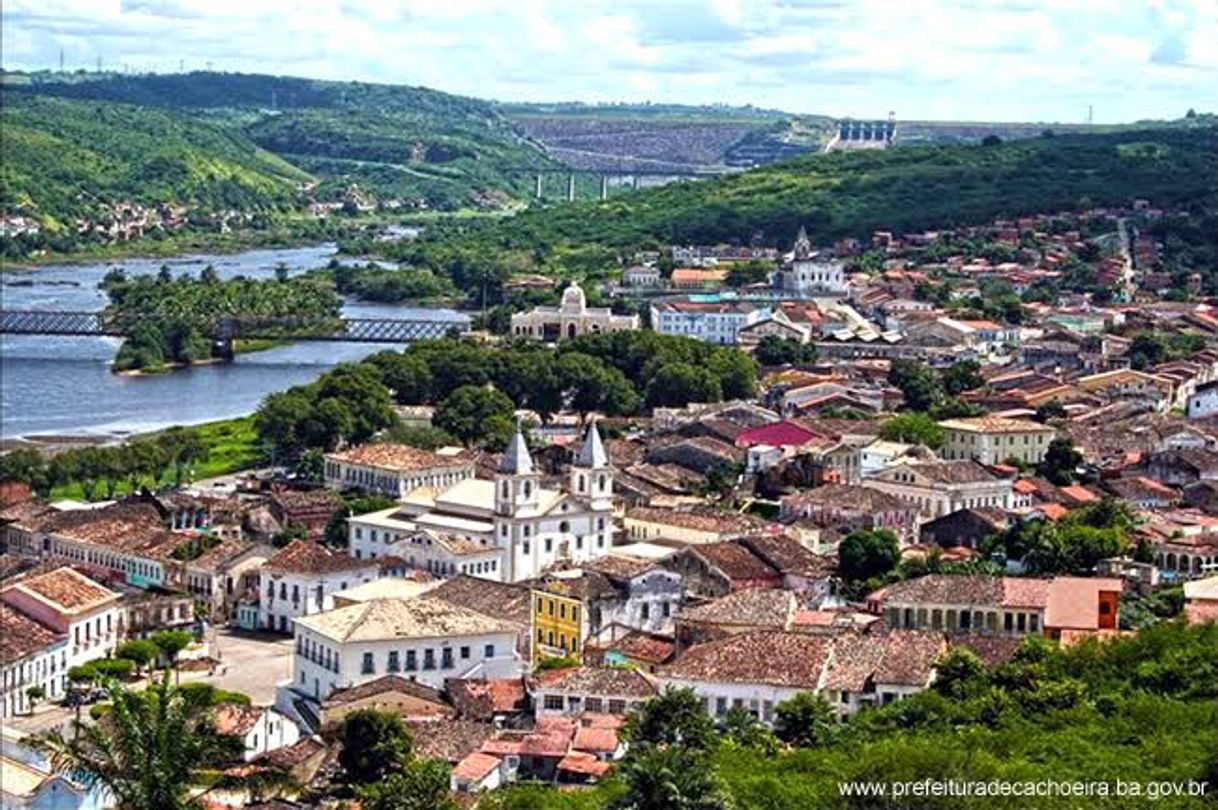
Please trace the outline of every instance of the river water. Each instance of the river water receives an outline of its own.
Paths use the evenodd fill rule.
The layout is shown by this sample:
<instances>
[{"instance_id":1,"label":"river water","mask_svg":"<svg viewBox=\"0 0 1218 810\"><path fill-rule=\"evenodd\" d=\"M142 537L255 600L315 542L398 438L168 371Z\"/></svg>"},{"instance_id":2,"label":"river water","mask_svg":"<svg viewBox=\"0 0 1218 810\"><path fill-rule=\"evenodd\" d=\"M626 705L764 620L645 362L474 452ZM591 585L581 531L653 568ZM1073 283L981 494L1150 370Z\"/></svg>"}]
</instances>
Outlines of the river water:
<instances>
[{"instance_id":1,"label":"river water","mask_svg":"<svg viewBox=\"0 0 1218 810\"><path fill-rule=\"evenodd\" d=\"M384 344L298 343L236 357L235 362L191 368L163 375L134 377L111 374L108 367L121 343L120 339L5 335L0 336L0 438L76 435L116 435L234 417L252 412L267 394L313 380L330 366L392 347ZM273 277L277 263L285 263L292 274L324 266L336 252L334 244L285 249L263 249L223 255L187 255L171 258L138 258L100 263L46 266L31 270L6 269L0 276L0 307L13 310L99 310L107 301L97 286L109 269L121 265L129 275L153 274L167 263L175 275L196 275L210 263L222 279L242 275L252 278ZM354 317L425 318L464 322L466 317L450 309L429 309L346 301L343 314Z\"/></svg>"}]
</instances>

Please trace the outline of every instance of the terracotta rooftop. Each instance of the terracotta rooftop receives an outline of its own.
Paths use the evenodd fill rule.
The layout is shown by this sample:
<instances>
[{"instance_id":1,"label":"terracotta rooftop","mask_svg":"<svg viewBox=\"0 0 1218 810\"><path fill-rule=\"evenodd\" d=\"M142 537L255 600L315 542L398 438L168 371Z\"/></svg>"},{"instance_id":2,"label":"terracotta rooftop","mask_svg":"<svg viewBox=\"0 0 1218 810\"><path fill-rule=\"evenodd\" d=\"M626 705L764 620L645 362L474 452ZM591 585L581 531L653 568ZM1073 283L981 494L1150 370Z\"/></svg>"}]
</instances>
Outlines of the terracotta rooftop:
<instances>
[{"instance_id":1,"label":"terracotta rooftop","mask_svg":"<svg viewBox=\"0 0 1218 810\"><path fill-rule=\"evenodd\" d=\"M831 654L832 640L824 636L785 632L757 632L736 635L689 648L674 663L662 668L661 673L664 677L688 680L736 683L760 683L802 689L817 689Z\"/></svg>"},{"instance_id":2,"label":"terracotta rooftop","mask_svg":"<svg viewBox=\"0 0 1218 810\"><path fill-rule=\"evenodd\" d=\"M897 496L873 488L844 484L830 484L785 496L780 500L785 509L796 509L800 507L811 507L840 510L850 510L861 513L872 514L882 512L897 512L917 510Z\"/></svg>"},{"instance_id":3,"label":"terracotta rooftop","mask_svg":"<svg viewBox=\"0 0 1218 810\"><path fill-rule=\"evenodd\" d=\"M262 716L264 710L258 707L230 703L217 706L214 713L215 730L221 735L233 735L243 737L252 730Z\"/></svg>"},{"instance_id":4,"label":"terracotta rooftop","mask_svg":"<svg viewBox=\"0 0 1218 810\"><path fill-rule=\"evenodd\" d=\"M992 481L998 478L992 472L981 463L971 460L944 461L906 465L908 469L928 479L933 483L953 484L958 483L970 483Z\"/></svg>"},{"instance_id":5,"label":"terracotta rooftop","mask_svg":"<svg viewBox=\"0 0 1218 810\"><path fill-rule=\"evenodd\" d=\"M531 593L529 588L507 583L500 583L464 575L460 575L445 581L428 592L428 597L440 600L520 625L528 626L531 621Z\"/></svg>"},{"instance_id":6,"label":"terracotta rooftop","mask_svg":"<svg viewBox=\"0 0 1218 810\"><path fill-rule=\"evenodd\" d=\"M737 513L704 510L696 511L683 511L645 507L636 507L626 512L625 519L724 534L743 534L773 531L773 525L762 519Z\"/></svg>"},{"instance_id":7,"label":"terracotta rooftop","mask_svg":"<svg viewBox=\"0 0 1218 810\"><path fill-rule=\"evenodd\" d=\"M833 654L824 687L831 690L862 692L869 683L925 687L928 683L936 663L948 649L943 634L906 630L895 630L890 632L861 635L847 634L833 639Z\"/></svg>"},{"instance_id":8,"label":"terracotta rooftop","mask_svg":"<svg viewBox=\"0 0 1218 810\"><path fill-rule=\"evenodd\" d=\"M64 637L7 604L0 603L0 664L7 665L61 641Z\"/></svg>"},{"instance_id":9,"label":"terracotta rooftop","mask_svg":"<svg viewBox=\"0 0 1218 810\"><path fill-rule=\"evenodd\" d=\"M496 618L434 598L429 596L410 599L377 599L295 619L297 625L334 640L342 642L424 638L441 638L498 633L516 633L516 627Z\"/></svg>"},{"instance_id":10,"label":"terracotta rooftop","mask_svg":"<svg viewBox=\"0 0 1218 810\"><path fill-rule=\"evenodd\" d=\"M406 720L411 733L413 753L420 758L440 760L455 764L471 753L480 749L498 733L493 724L466 720L442 719Z\"/></svg>"},{"instance_id":11,"label":"terracotta rooftop","mask_svg":"<svg viewBox=\"0 0 1218 810\"><path fill-rule=\"evenodd\" d=\"M485 778L501 765L502 761L499 757L479 751L474 751L466 756L453 768L451 773L455 777L477 782Z\"/></svg>"},{"instance_id":12,"label":"terracotta rooftop","mask_svg":"<svg viewBox=\"0 0 1218 810\"><path fill-rule=\"evenodd\" d=\"M671 658L675 650L675 642L670 638L650 634L639 631L633 631L612 642L594 645L607 650L615 650L630 658L656 664L662 663Z\"/></svg>"},{"instance_id":13,"label":"terracotta rooftop","mask_svg":"<svg viewBox=\"0 0 1218 810\"><path fill-rule=\"evenodd\" d=\"M579 751L574 751L563 757L557 765L557 769L562 772L575 773L599 778L607 773L611 769L611 765L598 759L592 754Z\"/></svg>"},{"instance_id":14,"label":"terracotta rooftop","mask_svg":"<svg viewBox=\"0 0 1218 810\"><path fill-rule=\"evenodd\" d=\"M22 579L10 587L7 591L17 591L30 595L38 601L50 604L63 613L75 614L119 600L121 595L102 586L70 567L62 567L52 571Z\"/></svg>"},{"instance_id":15,"label":"terracotta rooftop","mask_svg":"<svg viewBox=\"0 0 1218 810\"><path fill-rule=\"evenodd\" d=\"M326 708L343 706L375 696L394 693L404 694L425 701L437 704L437 713L451 713L451 708L440 691L410 679L395 675L386 675L364 683L334 691L324 702Z\"/></svg>"},{"instance_id":16,"label":"terracotta rooftop","mask_svg":"<svg viewBox=\"0 0 1218 810\"><path fill-rule=\"evenodd\" d=\"M654 696L657 692L655 685L644 675L630 668L618 667L600 667L580 666L544 671L534 676L536 687L539 691L556 692L580 695L602 695L646 699Z\"/></svg>"},{"instance_id":17,"label":"terracotta rooftop","mask_svg":"<svg viewBox=\"0 0 1218 810\"><path fill-rule=\"evenodd\" d=\"M389 443L364 444L345 450L327 454L327 460L400 471L418 471L443 467L464 466L470 464L466 458L446 456L405 445Z\"/></svg>"},{"instance_id":18,"label":"terracotta rooftop","mask_svg":"<svg viewBox=\"0 0 1218 810\"><path fill-rule=\"evenodd\" d=\"M477 679L451 679L446 682L446 688L457 711L464 718L480 720L489 720L499 714L508 714L523 711L527 703L527 693L522 679L518 678L481 680Z\"/></svg>"},{"instance_id":19,"label":"terracotta rooftop","mask_svg":"<svg viewBox=\"0 0 1218 810\"><path fill-rule=\"evenodd\" d=\"M374 561L360 560L347 554L329 548L316 541L297 538L264 563L264 567L269 571L285 573L314 574L334 573L373 568L377 567Z\"/></svg>"},{"instance_id":20,"label":"terracotta rooftop","mask_svg":"<svg viewBox=\"0 0 1218 810\"><path fill-rule=\"evenodd\" d=\"M593 753L612 753L616 751L620 743L617 732L614 728L594 727L582 727L577 729L571 746L578 751L583 751Z\"/></svg>"},{"instance_id":21,"label":"terracotta rooftop","mask_svg":"<svg viewBox=\"0 0 1218 810\"><path fill-rule=\"evenodd\" d=\"M731 625L762 628L787 629L797 606L795 595L791 591L765 588L748 588L736 591L710 602L683 609L677 619L682 622Z\"/></svg>"},{"instance_id":22,"label":"terracotta rooftop","mask_svg":"<svg viewBox=\"0 0 1218 810\"><path fill-rule=\"evenodd\" d=\"M734 582L742 582L760 580L777 580L779 572L747 547L734 541L719 542L693 545L686 549L686 553L697 555Z\"/></svg>"}]
</instances>

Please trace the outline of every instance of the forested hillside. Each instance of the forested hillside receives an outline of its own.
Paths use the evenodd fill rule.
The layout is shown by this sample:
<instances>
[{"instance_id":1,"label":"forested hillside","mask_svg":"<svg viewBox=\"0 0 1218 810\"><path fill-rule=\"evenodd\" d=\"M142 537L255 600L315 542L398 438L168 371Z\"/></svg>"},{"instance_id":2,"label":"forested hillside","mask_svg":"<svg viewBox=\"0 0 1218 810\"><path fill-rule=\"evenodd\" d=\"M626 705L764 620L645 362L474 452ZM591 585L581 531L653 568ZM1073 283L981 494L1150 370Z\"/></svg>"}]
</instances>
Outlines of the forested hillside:
<instances>
[{"instance_id":1,"label":"forested hillside","mask_svg":"<svg viewBox=\"0 0 1218 810\"><path fill-rule=\"evenodd\" d=\"M140 76L33 74L22 92L188 111L229 128L319 178L318 198L335 199L353 183L380 199L397 199L431 208L495 207L527 191L532 180L516 170L554 164L488 102L415 87L225 73L195 73Z\"/></svg>"},{"instance_id":2,"label":"forested hillside","mask_svg":"<svg viewBox=\"0 0 1218 810\"><path fill-rule=\"evenodd\" d=\"M66 229L77 216L97 217L104 205L119 202L193 204L204 210L236 209L262 211L295 205L297 184L309 175L258 146L238 131L194 120L177 112L112 103L51 98L17 92L5 92L0 117L3 134L3 159L0 163L0 210L38 218L46 230Z\"/></svg>"},{"instance_id":3,"label":"forested hillside","mask_svg":"<svg viewBox=\"0 0 1218 810\"><path fill-rule=\"evenodd\" d=\"M1090 135L1045 137L990 145L929 147L810 155L749 172L705 182L674 185L608 201L527 212L487 231L496 242L524 246L549 245L563 241L625 247L641 244L737 242L754 238L766 243L789 241L802 224L815 242L868 234L875 228L898 232L987 221L995 216L1073 208L1082 202L1096 205L1126 203L1133 197L1146 197L1160 204L1186 203L1218 195L1218 127L1192 130L1167 129Z\"/></svg>"}]
</instances>

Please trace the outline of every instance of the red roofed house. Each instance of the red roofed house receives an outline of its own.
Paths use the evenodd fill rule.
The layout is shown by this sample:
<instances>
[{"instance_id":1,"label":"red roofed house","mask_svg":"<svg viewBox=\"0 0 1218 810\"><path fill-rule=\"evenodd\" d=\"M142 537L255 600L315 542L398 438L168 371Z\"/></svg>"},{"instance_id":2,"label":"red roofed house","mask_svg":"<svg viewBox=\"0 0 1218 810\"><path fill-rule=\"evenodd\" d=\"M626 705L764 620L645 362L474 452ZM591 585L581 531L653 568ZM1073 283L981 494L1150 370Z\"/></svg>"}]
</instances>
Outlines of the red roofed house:
<instances>
[{"instance_id":1,"label":"red roofed house","mask_svg":"<svg viewBox=\"0 0 1218 810\"><path fill-rule=\"evenodd\" d=\"M867 599L868 609L884 618L888 628L895 628L1002 635L1042 634L1054 639L1068 635L1091 634L1117 630L1118 608L1123 585L1120 579L1068 577L1045 579L968 575L964 576L934 574L891 584L870 594Z\"/></svg>"},{"instance_id":2,"label":"red roofed house","mask_svg":"<svg viewBox=\"0 0 1218 810\"><path fill-rule=\"evenodd\" d=\"M789 419L769 424L762 425L745 430L736 436L736 445L744 449L758 445L766 445L784 450L802 447L809 444L817 444L827 442L830 438Z\"/></svg>"},{"instance_id":3,"label":"red roofed house","mask_svg":"<svg viewBox=\"0 0 1218 810\"><path fill-rule=\"evenodd\" d=\"M122 639L123 612L120 604L121 595L104 587L69 567L62 567L46 573L22 579L0 592L0 600L58 634L67 636L66 659L62 663L63 670L109 655Z\"/></svg>"}]
</instances>

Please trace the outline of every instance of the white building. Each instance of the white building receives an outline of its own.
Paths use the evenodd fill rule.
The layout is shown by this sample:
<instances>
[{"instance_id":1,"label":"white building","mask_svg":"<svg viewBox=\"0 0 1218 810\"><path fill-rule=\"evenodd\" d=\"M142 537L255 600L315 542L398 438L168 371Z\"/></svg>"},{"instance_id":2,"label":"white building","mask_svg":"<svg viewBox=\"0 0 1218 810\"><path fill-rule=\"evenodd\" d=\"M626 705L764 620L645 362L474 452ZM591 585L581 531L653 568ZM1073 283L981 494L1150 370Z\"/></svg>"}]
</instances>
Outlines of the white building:
<instances>
[{"instance_id":1,"label":"white building","mask_svg":"<svg viewBox=\"0 0 1218 810\"><path fill-rule=\"evenodd\" d=\"M436 599L422 597L414 599L377 599L302 618L295 623L295 645L291 690L316 702L324 701L333 691L362 684L388 674L398 674L439 690L448 678L510 678L522 675L525 664L515 650L517 629L513 624Z\"/></svg>"},{"instance_id":2,"label":"white building","mask_svg":"<svg viewBox=\"0 0 1218 810\"><path fill-rule=\"evenodd\" d=\"M1188 399L1186 407L1186 414L1188 418L1193 419L1207 418L1218 414L1218 380L1199 385Z\"/></svg>"},{"instance_id":3,"label":"white building","mask_svg":"<svg viewBox=\"0 0 1218 810\"><path fill-rule=\"evenodd\" d=\"M483 574L507 583L534 578L557 561L580 563L606 555L613 544L613 473L606 450L594 425L589 425L583 445L572 466L565 489L543 488L522 434L516 431L493 480L469 479L441 491L425 487L407 495L394 518L405 532L405 525L499 550L497 564Z\"/></svg>"},{"instance_id":4,"label":"white building","mask_svg":"<svg viewBox=\"0 0 1218 810\"><path fill-rule=\"evenodd\" d=\"M588 308L582 287L573 281L563 292L560 307L539 306L527 312L516 313L511 316L511 336L545 340L552 342L565 339L572 339L580 335L639 329L638 315L616 315L608 308Z\"/></svg>"},{"instance_id":5,"label":"white building","mask_svg":"<svg viewBox=\"0 0 1218 810\"><path fill-rule=\"evenodd\" d=\"M291 632L292 623L299 618L332 609L334 593L379 578L383 561L363 560L331 550L314 541L300 539L292 542L264 564L259 570L258 628L285 633Z\"/></svg>"},{"instance_id":6,"label":"white building","mask_svg":"<svg viewBox=\"0 0 1218 810\"><path fill-rule=\"evenodd\" d=\"M891 494L917 506L922 520L930 520L965 508L986 507L1013 508L1012 495L1012 479L996 475L974 459L923 463L902 462L883 470L863 481L863 486Z\"/></svg>"},{"instance_id":7,"label":"white building","mask_svg":"<svg viewBox=\"0 0 1218 810\"><path fill-rule=\"evenodd\" d=\"M716 344L737 344L739 330L769 317L771 312L770 308L746 302L730 300L703 301L690 298L672 298L653 302L650 308L652 328L658 333L670 335L681 335Z\"/></svg>"},{"instance_id":8,"label":"white building","mask_svg":"<svg viewBox=\"0 0 1218 810\"><path fill-rule=\"evenodd\" d=\"M796 238L792 253L788 256L779 274L782 292L800 297L821 296L844 296L850 291L845 279L843 266L840 262L820 260L813 249L805 230L802 226Z\"/></svg>"},{"instance_id":9,"label":"white building","mask_svg":"<svg viewBox=\"0 0 1218 810\"><path fill-rule=\"evenodd\" d=\"M27 691L36 687L43 691L42 701L56 701L65 695L67 648L66 637L43 625L7 604L0 604L0 719L11 718L29 711L32 705Z\"/></svg>"},{"instance_id":10,"label":"white building","mask_svg":"<svg viewBox=\"0 0 1218 810\"><path fill-rule=\"evenodd\" d=\"M65 670L111 654L122 638L123 613L120 594L102 586L71 568L64 567L19 581L0 592L3 602L57 634L67 638L60 669Z\"/></svg>"},{"instance_id":11,"label":"white building","mask_svg":"<svg viewBox=\"0 0 1218 810\"><path fill-rule=\"evenodd\" d=\"M325 455L325 483L332 488L355 488L397 499L402 498L407 492L422 487L447 487L474 476L474 463L457 452L431 452L401 444L381 443L363 445Z\"/></svg>"},{"instance_id":12,"label":"white building","mask_svg":"<svg viewBox=\"0 0 1218 810\"><path fill-rule=\"evenodd\" d=\"M243 759L247 762L267 753L292 745L300 739L299 726L292 720L270 707L246 706L238 704L224 704L216 708L214 721L217 733L240 737L244 743Z\"/></svg>"},{"instance_id":13,"label":"white building","mask_svg":"<svg viewBox=\"0 0 1218 810\"><path fill-rule=\"evenodd\" d=\"M401 515L401 506L353 517L348 520L349 552L358 559L371 559L391 555L405 561L408 566L442 576L465 574L500 581L503 573L500 563L500 551L489 538L475 540L448 533L418 528L410 517Z\"/></svg>"}]
</instances>

